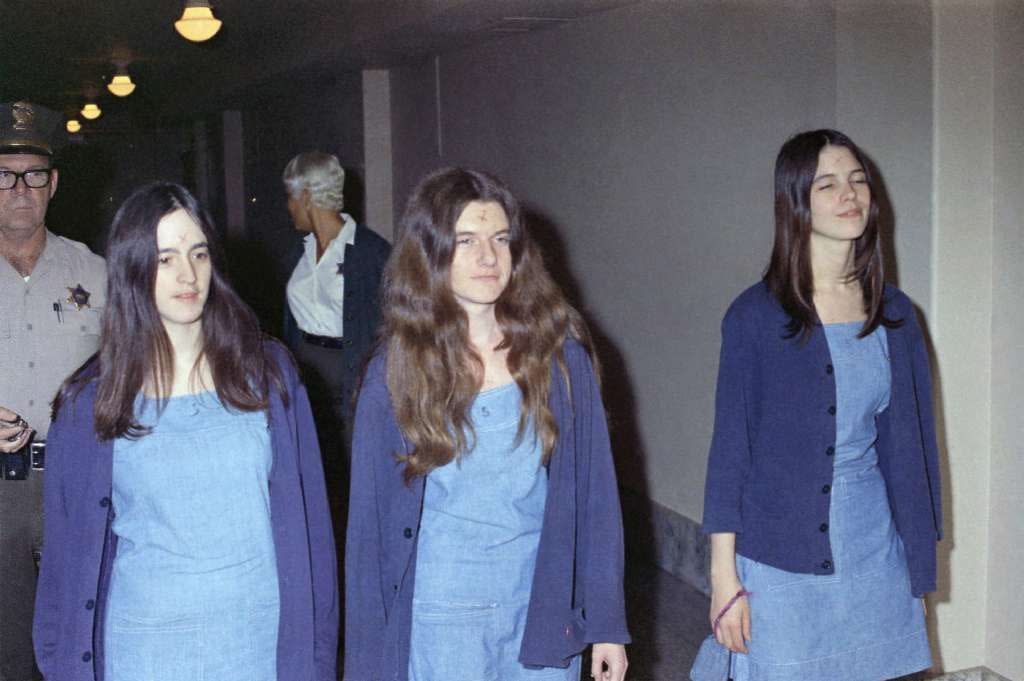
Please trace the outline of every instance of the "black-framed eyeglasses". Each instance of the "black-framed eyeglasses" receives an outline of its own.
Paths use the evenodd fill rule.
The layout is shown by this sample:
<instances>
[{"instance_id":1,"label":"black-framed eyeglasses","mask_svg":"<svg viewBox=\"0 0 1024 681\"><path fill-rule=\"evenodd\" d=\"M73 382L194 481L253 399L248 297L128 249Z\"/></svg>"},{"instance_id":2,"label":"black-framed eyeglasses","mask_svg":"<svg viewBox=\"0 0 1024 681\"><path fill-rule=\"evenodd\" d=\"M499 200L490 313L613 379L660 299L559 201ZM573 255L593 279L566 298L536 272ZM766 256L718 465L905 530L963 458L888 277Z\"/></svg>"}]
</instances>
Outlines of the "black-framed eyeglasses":
<instances>
[{"instance_id":1,"label":"black-framed eyeglasses","mask_svg":"<svg viewBox=\"0 0 1024 681\"><path fill-rule=\"evenodd\" d=\"M28 188L42 188L48 186L51 180L52 168L45 169L31 169L19 173L11 170L4 170L0 169L0 190L9 190L14 189L20 177Z\"/></svg>"}]
</instances>

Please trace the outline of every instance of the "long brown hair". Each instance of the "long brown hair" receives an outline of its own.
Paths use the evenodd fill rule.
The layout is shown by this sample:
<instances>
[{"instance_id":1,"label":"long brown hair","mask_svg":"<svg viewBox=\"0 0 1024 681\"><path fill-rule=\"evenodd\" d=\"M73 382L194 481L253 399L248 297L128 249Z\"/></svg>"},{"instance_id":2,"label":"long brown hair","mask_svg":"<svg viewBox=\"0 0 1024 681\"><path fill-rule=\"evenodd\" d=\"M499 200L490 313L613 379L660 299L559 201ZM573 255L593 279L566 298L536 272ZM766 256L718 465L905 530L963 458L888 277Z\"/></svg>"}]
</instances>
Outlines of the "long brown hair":
<instances>
[{"instance_id":1,"label":"long brown hair","mask_svg":"<svg viewBox=\"0 0 1024 681\"><path fill-rule=\"evenodd\" d=\"M380 342L387 355L387 385L400 429L410 446L403 473L407 482L468 452L473 431L468 412L482 382L483 364L469 342L467 316L450 288L450 270L455 246L455 224L466 206L474 201L499 203L508 218L512 271L508 285L495 303L495 315L504 337L498 349L507 349L507 366L523 396L517 437L522 438L531 419L546 462L554 449L559 429L549 406L552 360L557 361L563 377L567 376L562 351L566 338L579 340L594 361L590 334L580 314L568 302L543 265L539 250L524 226L520 204L501 181L485 172L449 167L426 176L413 191L401 220L399 235L385 272L383 323Z\"/></svg>"},{"instance_id":2,"label":"long brown hair","mask_svg":"<svg viewBox=\"0 0 1024 681\"><path fill-rule=\"evenodd\" d=\"M174 351L164 328L154 298L158 254L156 235L160 219L173 212L184 209L200 228L209 246L212 270L207 300L202 315L202 348L193 372L205 361L209 364L216 393L223 403L239 411L267 410L271 385L287 403L287 393L277 365L265 357L264 340L255 314L237 295L224 276L224 260L217 233L207 212L184 186L159 181L139 188L121 205L112 222L107 251L107 309L104 313L99 352L65 382L53 405L55 415L64 401L72 399L92 380L98 381L94 408L94 425L98 440L142 436L150 432L136 420L134 402L144 385L153 385L158 397L158 410L163 408L173 379Z\"/></svg>"},{"instance_id":3,"label":"long brown hair","mask_svg":"<svg viewBox=\"0 0 1024 681\"><path fill-rule=\"evenodd\" d=\"M858 336L863 337L873 332L880 324L893 328L901 323L884 318L884 271L879 234L878 186L866 157L850 138L837 130L821 129L796 134L781 147L776 160L774 181L775 239L770 261L763 279L790 318L787 328L788 336L806 339L819 320L813 302L813 277L810 252L811 220L810 194L822 149L827 146L844 147L852 153L862 168L871 194L871 200L866 228L861 236L854 241L854 262L848 278L860 282L867 319Z\"/></svg>"}]
</instances>

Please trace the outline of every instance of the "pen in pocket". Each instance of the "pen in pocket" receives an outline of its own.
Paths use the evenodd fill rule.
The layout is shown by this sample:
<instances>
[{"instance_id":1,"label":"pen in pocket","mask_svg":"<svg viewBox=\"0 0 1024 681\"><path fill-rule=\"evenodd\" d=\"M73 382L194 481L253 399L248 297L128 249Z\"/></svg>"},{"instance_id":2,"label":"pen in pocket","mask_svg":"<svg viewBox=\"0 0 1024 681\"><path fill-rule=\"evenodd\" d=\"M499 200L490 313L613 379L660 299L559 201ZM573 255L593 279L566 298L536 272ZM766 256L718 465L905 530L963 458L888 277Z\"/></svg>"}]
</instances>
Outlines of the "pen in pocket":
<instances>
[{"instance_id":1,"label":"pen in pocket","mask_svg":"<svg viewBox=\"0 0 1024 681\"><path fill-rule=\"evenodd\" d=\"M59 300L53 304L53 309L57 315L58 323L63 323L62 305Z\"/></svg>"}]
</instances>

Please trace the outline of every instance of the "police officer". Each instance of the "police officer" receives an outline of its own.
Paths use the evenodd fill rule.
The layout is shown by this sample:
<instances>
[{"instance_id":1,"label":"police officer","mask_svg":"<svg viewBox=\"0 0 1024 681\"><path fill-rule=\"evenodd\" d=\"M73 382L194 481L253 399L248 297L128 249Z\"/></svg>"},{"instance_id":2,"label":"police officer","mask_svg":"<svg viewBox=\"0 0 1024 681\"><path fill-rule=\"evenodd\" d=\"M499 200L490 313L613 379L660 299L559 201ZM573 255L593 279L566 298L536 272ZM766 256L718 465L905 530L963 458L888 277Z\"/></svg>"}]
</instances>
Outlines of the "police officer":
<instances>
[{"instance_id":1,"label":"police officer","mask_svg":"<svg viewBox=\"0 0 1024 681\"><path fill-rule=\"evenodd\" d=\"M0 104L0 379L0 607L0 681L30 681L34 676L31 630L36 574L36 558L42 543L42 487L50 403L63 380L97 350L105 296L106 278L104 261L82 244L51 233L45 222L48 205L58 186L58 171L53 164L54 142L62 125L61 115L32 103Z\"/></svg>"}]
</instances>

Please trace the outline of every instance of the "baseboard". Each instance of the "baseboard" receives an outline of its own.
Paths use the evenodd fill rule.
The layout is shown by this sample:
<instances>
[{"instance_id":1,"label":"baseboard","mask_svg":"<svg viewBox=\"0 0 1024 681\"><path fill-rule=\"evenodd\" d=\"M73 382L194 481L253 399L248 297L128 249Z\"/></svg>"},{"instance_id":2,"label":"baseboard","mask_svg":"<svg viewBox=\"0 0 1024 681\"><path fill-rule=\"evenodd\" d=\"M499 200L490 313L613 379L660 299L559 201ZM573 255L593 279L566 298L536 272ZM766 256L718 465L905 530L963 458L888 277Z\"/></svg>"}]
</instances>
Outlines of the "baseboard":
<instances>
[{"instance_id":1,"label":"baseboard","mask_svg":"<svg viewBox=\"0 0 1024 681\"><path fill-rule=\"evenodd\" d=\"M1011 681L1006 678L986 667L982 666L946 673L938 676L928 677L928 681Z\"/></svg>"},{"instance_id":2,"label":"baseboard","mask_svg":"<svg viewBox=\"0 0 1024 681\"><path fill-rule=\"evenodd\" d=\"M710 558L707 537L700 532L700 524L675 511L659 504L628 488L620 489L623 512L627 550L631 557L649 561L706 594L711 594L708 579L708 566Z\"/></svg>"}]
</instances>

